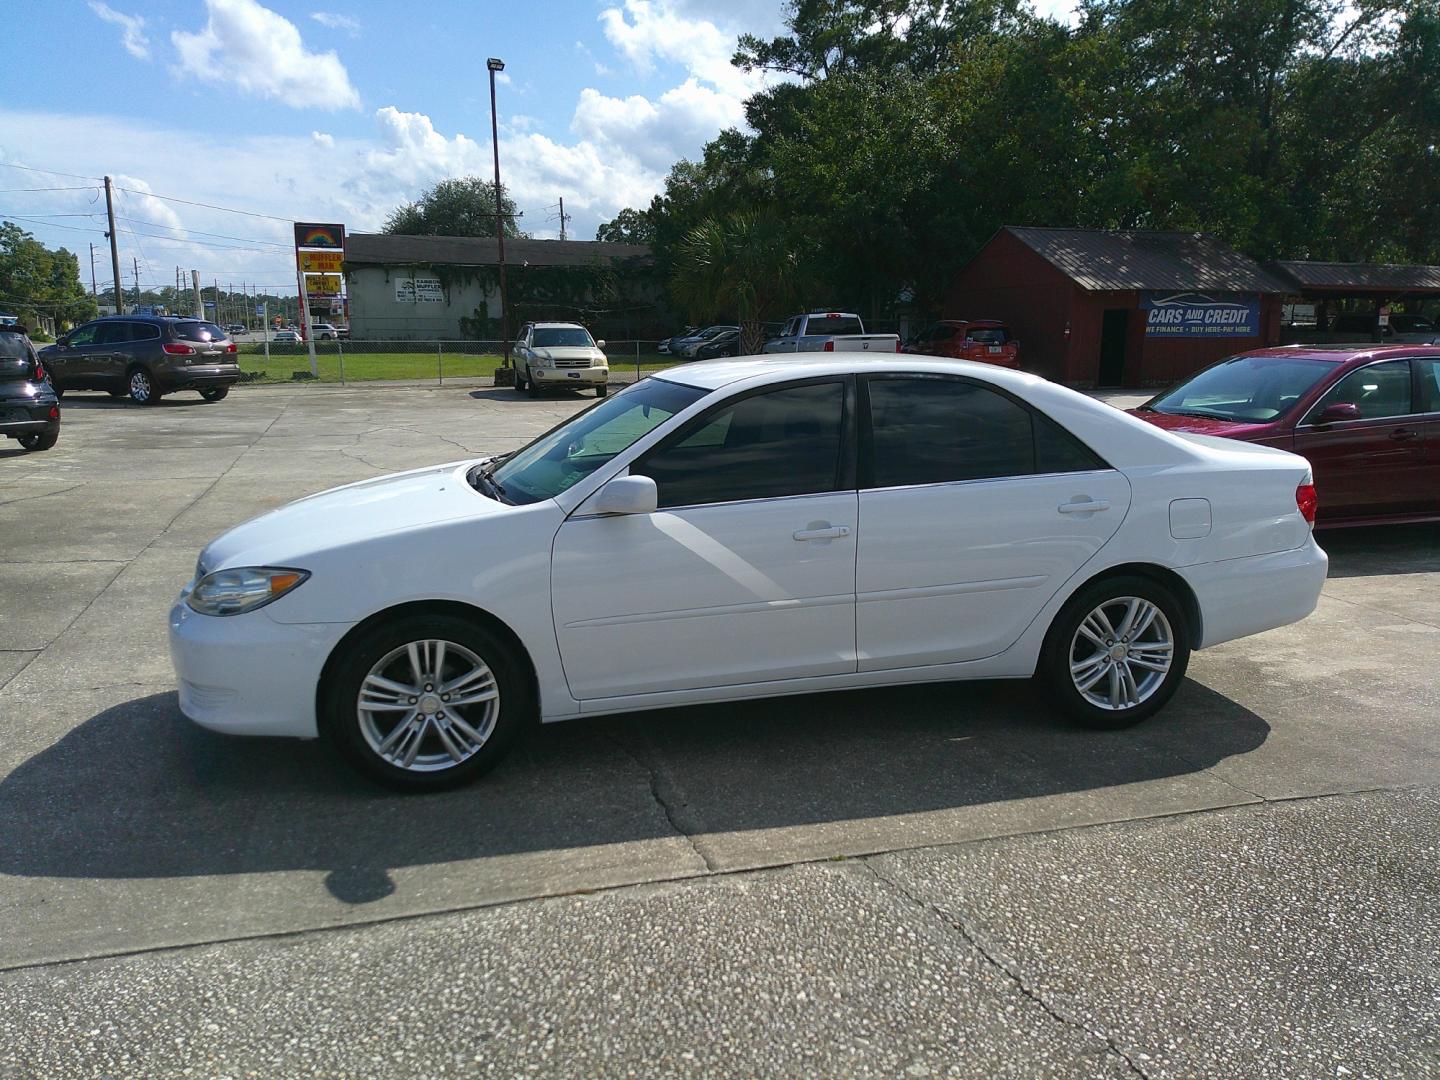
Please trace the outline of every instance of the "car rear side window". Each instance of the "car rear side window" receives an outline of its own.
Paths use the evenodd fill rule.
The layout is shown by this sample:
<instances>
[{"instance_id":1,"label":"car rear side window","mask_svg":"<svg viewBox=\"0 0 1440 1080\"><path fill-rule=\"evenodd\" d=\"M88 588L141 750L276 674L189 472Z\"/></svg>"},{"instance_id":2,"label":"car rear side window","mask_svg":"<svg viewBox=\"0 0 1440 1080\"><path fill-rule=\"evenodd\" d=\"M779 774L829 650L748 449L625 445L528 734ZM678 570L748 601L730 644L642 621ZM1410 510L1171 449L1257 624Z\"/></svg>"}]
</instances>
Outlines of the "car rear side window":
<instances>
[{"instance_id":1,"label":"car rear side window","mask_svg":"<svg viewBox=\"0 0 1440 1080\"><path fill-rule=\"evenodd\" d=\"M131 340L130 323L115 321L100 324L94 339L95 344L108 345L127 343Z\"/></svg>"},{"instance_id":2,"label":"car rear side window","mask_svg":"<svg viewBox=\"0 0 1440 1080\"><path fill-rule=\"evenodd\" d=\"M1362 419L1379 419L1407 415L1412 412L1411 377L1409 360L1393 360L1372 364L1354 371L1343 377L1317 402L1310 414L1310 423L1328 406L1339 403L1350 403L1356 406Z\"/></svg>"},{"instance_id":3,"label":"car rear side window","mask_svg":"<svg viewBox=\"0 0 1440 1080\"><path fill-rule=\"evenodd\" d=\"M1414 361L1419 376L1420 388L1420 397L1417 411L1427 413L1440 413L1440 357L1424 357Z\"/></svg>"},{"instance_id":4,"label":"car rear side window","mask_svg":"<svg viewBox=\"0 0 1440 1080\"><path fill-rule=\"evenodd\" d=\"M159 338L159 327L154 324L137 322L128 324L130 332L130 340L137 341L153 340Z\"/></svg>"},{"instance_id":5,"label":"car rear side window","mask_svg":"<svg viewBox=\"0 0 1440 1080\"><path fill-rule=\"evenodd\" d=\"M870 487L898 487L1106 468L1105 463L1061 426L1000 393L970 382L943 378L872 378L868 383L870 407Z\"/></svg>"},{"instance_id":6,"label":"car rear side window","mask_svg":"<svg viewBox=\"0 0 1440 1080\"><path fill-rule=\"evenodd\" d=\"M228 336L218 325L209 322L195 321L179 321L172 324L175 337L180 340L204 343L223 340Z\"/></svg>"},{"instance_id":7,"label":"car rear side window","mask_svg":"<svg viewBox=\"0 0 1440 1080\"><path fill-rule=\"evenodd\" d=\"M844 383L835 381L784 388L750 396L710 413L630 467L631 474L653 477L658 489L658 505L662 508L823 493L840 489Z\"/></svg>"}]
</instances>

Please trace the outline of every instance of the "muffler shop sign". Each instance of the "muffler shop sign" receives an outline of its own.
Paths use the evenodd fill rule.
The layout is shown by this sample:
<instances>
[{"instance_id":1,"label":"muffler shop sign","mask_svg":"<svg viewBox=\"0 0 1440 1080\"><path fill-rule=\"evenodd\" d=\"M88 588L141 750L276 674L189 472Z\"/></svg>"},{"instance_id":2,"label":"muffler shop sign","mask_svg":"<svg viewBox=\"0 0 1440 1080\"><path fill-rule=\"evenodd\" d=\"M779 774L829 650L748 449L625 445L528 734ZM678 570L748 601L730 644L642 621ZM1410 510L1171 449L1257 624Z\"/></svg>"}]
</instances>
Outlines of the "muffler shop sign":
<instances>
[{"instance_id":1,"label":"muffler shop sign","mask_svg":"<svg viewBox=\"0 0 1440 1080\"><path fill-rule=\"evenodd\" d=\"M1169 294L1153 292L1142 294L1141 307L1146 314L1146 336L1168 337L1260 337L1260 299L1255 295L1222 296L1193 293Z\"/></svg>"}]
</instances>

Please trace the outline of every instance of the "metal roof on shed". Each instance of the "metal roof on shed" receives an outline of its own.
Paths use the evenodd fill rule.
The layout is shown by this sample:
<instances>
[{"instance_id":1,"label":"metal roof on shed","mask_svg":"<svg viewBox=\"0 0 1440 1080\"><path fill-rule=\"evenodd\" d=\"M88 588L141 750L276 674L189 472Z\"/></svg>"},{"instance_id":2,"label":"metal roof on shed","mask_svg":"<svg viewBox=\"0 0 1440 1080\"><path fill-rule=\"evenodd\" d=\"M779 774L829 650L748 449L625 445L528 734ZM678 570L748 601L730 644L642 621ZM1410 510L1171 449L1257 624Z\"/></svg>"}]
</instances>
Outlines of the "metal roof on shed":
<instances>
[{"instance_id":1,"label":"metal roof on shed","mask_svg":"<svg viewBox=\"0 0 1440 1080\"><path fill-rule=\"evenodd\" d=\"M346 237L346 263L365 264L419 264L498 265L498 244L494 237L421 236L351 233ZM567 241L506 238L506 265L586 265L597 259L606 260L650 257L649 246L593 241Z\"/></svg>"},{"instance_id":2,"label":"metal roof on shed","mask_svg":"<svg viewBox=\"0 0 1440 1080\"><path fill-rule=\"evenodd\" d=\"M1272 264L1275 268L1292 279L1302 288L1410 291L1415 290L1440 290L1440 266L1282 260Z\"/></svg>"},{"instance_id":3,"label":"metal roof on shed","mask_svg":"<svg viewBox=\"0 0 1440 1080\"><path fill-rule=\"evenodd\" d=\"M1093 230L1073 228L1036 228L1005 226L1005 230L1060 270L1080 287L1092 291L1139 290L1286 293L1293 287L1265 270L1258 262L1232 249L1218 238L1202 233L1170 231L1120 230Z\"/></svg>"}]
</instances>

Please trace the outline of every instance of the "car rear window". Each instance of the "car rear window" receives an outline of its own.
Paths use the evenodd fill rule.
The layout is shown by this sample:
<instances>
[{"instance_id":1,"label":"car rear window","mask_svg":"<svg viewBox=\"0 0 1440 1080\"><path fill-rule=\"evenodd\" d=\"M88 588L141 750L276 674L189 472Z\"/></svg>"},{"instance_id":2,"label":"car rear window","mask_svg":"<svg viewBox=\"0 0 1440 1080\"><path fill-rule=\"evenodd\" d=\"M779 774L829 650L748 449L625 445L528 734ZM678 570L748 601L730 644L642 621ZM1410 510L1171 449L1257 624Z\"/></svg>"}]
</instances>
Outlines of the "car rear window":
<instances>
[{"instance_id":1,"label":"car rear window","mask_svg":"<svg viewBox=\"0 0 1440 1080\"><path fill-rule=\"evenodd\" d=\"M819 317L811 317L806 324L805 335L846 335L863 333L862 325L859 319L855 317L839 317L835 318Z\"/></svg>"},{"instance_id":2,"label":"car rear window","mask_svg":"<svg viewBox=\"0 0 1440 1080\"><path fill-rule=\"evenodd\" d=\"M991 345L1002 345L1008 340L1008 334L1004 328L990 327L986 328L977 328L969 330L966 336L968 340Z\"/></svg>"},{"instance_id":3,"label":"car rear window","mask_svg":"<svg viewBox=\"0 0 1440 1080\"><path fill-rule=\"evenodd\" d=\"M29 359L29 353L24 336L17 333L0 331L0 358L13 359Z\"/></svg>"},{"instance_id":4,"label":"car rear window","mask_svg":"<svg viewBox=\"0 0 1440 1080\"><path fill-rule=\"evenodd\" d=\"M217 325L209 322L193 321L179 321L172 324L176 338L187 341L206 342L225 340L227 336L224 330Z\"/></svg>"}]
</instances>

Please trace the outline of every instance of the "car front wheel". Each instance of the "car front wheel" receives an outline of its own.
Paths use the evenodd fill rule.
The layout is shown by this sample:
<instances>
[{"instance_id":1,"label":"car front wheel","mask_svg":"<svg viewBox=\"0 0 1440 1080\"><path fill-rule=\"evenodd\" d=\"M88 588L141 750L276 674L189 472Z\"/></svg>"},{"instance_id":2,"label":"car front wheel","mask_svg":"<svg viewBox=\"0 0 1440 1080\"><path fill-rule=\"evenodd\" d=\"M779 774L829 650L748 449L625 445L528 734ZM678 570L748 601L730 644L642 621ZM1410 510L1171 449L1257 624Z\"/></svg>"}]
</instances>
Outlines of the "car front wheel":
<instances>
[{"instance_id":1,"label":"car front wheel","mask_svg":"<svg viewBox=\"0 0 1440 1080\"><path fill-rule=\"evenodd\" d=\"M408 616L378 626L347 646L327 682L322 715L322 731L348 760L361 771L388 786L404 791L434 791L473 781L499 762L533 714L532 696L520 665L508 645L479 625L449 614Z\"/></svg>"},{"instance_id":2,"label":"car front wheel","mask_svg":"<svg viewBox=\"0 0 1440 1080\"><path fill-rule=\"evenodd\" d=\"M1065 605L1052 624L1041 658L1040 671L1054 697L1076 721L1091 728L1116 729L1139 723L1159 710L1177 690L1188 666L1190 631L1183 609L1169 589L1149 578L1125 576L1102 580L1084 588Z\"/></svg>"}]
</instances>

